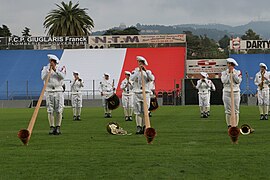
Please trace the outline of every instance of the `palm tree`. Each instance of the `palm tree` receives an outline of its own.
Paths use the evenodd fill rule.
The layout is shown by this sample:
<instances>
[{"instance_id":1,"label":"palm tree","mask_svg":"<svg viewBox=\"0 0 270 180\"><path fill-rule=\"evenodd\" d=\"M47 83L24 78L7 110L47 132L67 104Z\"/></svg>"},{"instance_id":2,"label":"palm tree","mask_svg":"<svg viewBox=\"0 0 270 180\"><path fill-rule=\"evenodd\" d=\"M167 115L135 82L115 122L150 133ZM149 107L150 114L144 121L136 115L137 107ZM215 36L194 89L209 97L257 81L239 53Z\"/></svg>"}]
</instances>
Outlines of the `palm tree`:
<instances>
[{"instance_id":1,"label":"palm tree","mask_svg":"<svg viewBox=\"0 0 270 180\"><path fill-rule=\"evenodd\" d=\"M64 3L66 2L61 2L61 6L57 4L56 5L58 8L51 11L45 18L45 20L43 24L45 29L46 29L48 35L53 36L82 36L89 35L91 31L91 30L94 26L94 23L92 19L88 16L86 12L87 8L82 8L84 9L79 8L79 3L77 3L73 6L72 2L70 0L68 4Z\"/></svg>"}]
</instances>

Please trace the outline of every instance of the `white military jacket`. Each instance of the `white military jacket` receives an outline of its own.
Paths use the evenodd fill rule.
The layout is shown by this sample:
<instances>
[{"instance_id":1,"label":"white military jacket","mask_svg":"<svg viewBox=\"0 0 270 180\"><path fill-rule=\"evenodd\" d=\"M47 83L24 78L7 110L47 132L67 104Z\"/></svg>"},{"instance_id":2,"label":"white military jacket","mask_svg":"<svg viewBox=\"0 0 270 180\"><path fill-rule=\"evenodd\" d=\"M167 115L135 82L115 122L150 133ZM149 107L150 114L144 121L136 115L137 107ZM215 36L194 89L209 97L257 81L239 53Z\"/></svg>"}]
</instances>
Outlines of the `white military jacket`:
<instances>
[{"instance_id":1,"label":"white military jacket","mask_svg":"<svg viewBox=\"0 0 270 180\"><path fill-rule=\"evenodd\" d=\"M109 82L109 80L102 79L104 80L100 82L99 91L104 94L102 95L107 99L113 95L114 93L114 89L113 84Z\"/></svg>"},{"instance_id":2,"label":"white military jacket","mask_svg":"<svg viewBox=\"0 0 270 180\"><path fill-rule=\"evenodd\" d=\"M66 74L66 70L65 66L61 67L58 65L56 65L56 69L54 72L53 70L49 79L48 84L46 88L46 91L49 92L54 92L63 91L63 86L62 88L64 77L65 79ZM46 65L48 66L44 66L41 72L41 78L44 82L46 80L47 76L49 73L50 68L50 64Z\"/></svg>"},{"instance_id":3,"label":"white military jacket","mask_svg":"<svg viewBox=\"0 0 270 180\"><path fill-rule=\"evenodd\" d=\"M131 81L135 82L134 83L134 88L133 92L136 93L142 93L142 80L141 73L139 69L140 68L135 68L135 69L132 73L130 77ZM149 70L145 70L147 71L143 71L143 75L145 84L145 89L146 93L150 93L151 91L150 86L150 82L155 80L155 78L151 71Z\"/></svg>"},{"instance_id":4,"label":"white military jacket","mask_svg":"<svg viewBox=\"0 0 270 180\"><path fill-rule=\"evenodd\" d=\"M233 72L233 91L236 92L240 91L240 86L242 79L242 74L240 70L238 70L234 69ZM227 92L231 92L230 78L230 74L228 69L224 71L221 74L221 80L223 84L223 91Z\"/></svg>"},{"instance_id":5,"label":"white military jacket","mask_svg":"<svg viewBox=\"0 0 270 180\"><path fill-rule=\"evenodd\" d=\"M269 89L269 82L270 84L269 79L270 73L266 71L265 71L263 84L262 89L261 89L260 84L262 81L262 75L260 70L258 73L257 72L254 80L255 85L259 86L258 87L257 90L267 90Z\"/></svg>"},{"instance_id":6,"label":"white military jacket","mask_svg":"<svg viewBox=\"0 0 270 180\"><path fill-rule=\"evenodd\" d=\"M133 93L132 89L133 91L133 82L129 80L128 80L125 78L121 83L120 88L123 90L122 95L129 96L131 96Z\"/></svg>"},{"instance_id":7,"label":"white military jacket","mask_svg":"<svg viewBox=\"0 0 270 180\"><path fill-rule=\"evenodd\" d=\"M205 78L204 81L201 79L197 81L196 89L200 90L198 92L198 94L208 94L209 90L212 86L212 81L208 79Z\"/></svg>"},{"instance_id":8,"label":"white military jacket","mask_svg":"<svg viewBox=\"0 0 270 180\"><path fill-rule=\"evenodd\" d=\"M74 94L81 93L81 90L84 86L84 84L82 80L81 81L77 80L74 79L71 84L71 93Z\"/></svg>"}]
</instances>

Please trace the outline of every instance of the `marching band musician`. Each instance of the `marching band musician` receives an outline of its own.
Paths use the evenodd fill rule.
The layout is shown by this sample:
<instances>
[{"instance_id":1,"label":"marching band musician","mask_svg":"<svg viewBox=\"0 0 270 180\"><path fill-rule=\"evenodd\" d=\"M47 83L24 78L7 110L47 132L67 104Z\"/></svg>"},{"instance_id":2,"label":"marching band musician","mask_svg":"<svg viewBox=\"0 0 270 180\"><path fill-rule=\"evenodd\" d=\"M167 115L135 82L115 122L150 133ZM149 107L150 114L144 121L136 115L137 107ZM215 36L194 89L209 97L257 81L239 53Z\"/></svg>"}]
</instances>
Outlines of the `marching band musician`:
<instances>
[{"instance_id":1,"label":"marching band musician","mask_svg":"<svg viewBox=\"0 0 270 180\"><path fill-rule=\"evenodd\" d=\"M102 82L100 82L99 90L101 94L103 107L104 107L105 116L103 117L107 118L111 118L112 117L111 113L113 111L108 108L108 103L107 99L111 97L114 93L115 88L114 87L114 82L110 83L109 78L110 75L108 73L104 73L104 78Z\"/></svg>"},{"instance_id":2,"label":"marching band musician","mask_svg":"<svg viewBox=\"0 0 270 180\"><path fill-rule=\"evenodd\" d=\"M257 90L258 94L257 94L259 110L260 114L260 120L268 120L269 99L269 72L265 71L267 70L267 66L263 63L260 63L259 66L260 66L260 70L256 75L254 81L255 85L259 86L258 87Z\"/></svg>"},{"instance_id":3,"label":"marching band musician","mask_svg":"<svg viewBox=\"0 0 270 180\"><path fill-rule=\"evenodd\" d=\"M124 110L125 120L128 121L132 121L133 107L133 91L132 93L133 87L133 83L134 82L130 81L130 77L131 73L129 71L125 71L125 78L122 82L120 86L121 89L123 90L122 95L122 103Z\"/></svg>"},{"instance_id":4,"label":"marching band musician","mask_svg":"<svg viewBox=\"0 0 270 180\"><path fill-rule=\"evenodd\" d=\"M209 98L210 98L209 94L209 90L212 86L212 84L213 84L211 80L207 79L208 75L207 73L203 72L201 72L201 79L197 81L196 89L198 89L199 103L200 110L201 116L201 118L207 118L208 116L208 107L210 107L210 103Z\"/></svg>"},{"instance_id":5,"label":"marching band musician","mask_svg":"<svg viewBox=\"0 0 270 180\"><path fill-rule=\"evenodd\" d=\"M66 74L66 70L65 66L61 67L58 65L59 61L58 57L54 55L50 54L47 54L48 58L50 62L48 65L43 67L41 74L41 78L45 81L49 73L50 69L52 69L52 72L47 85L45 93L46 97L46 103L50 128L49 134L52 135L57 135L61 134L60 128L61 126L63 109L64 105L63 98L64 94L63 93L63 86L62 88L64 78ZM56 116L54 118L54 112Z\"/></svg>"},{"instance_id":6,"label":"marching band musician","mask_svg":"<svg viewBox=\"0 0 270 180\"><path fill-rule=\"evenodd\" d=\"M136 58L138 62L138 66L132 73L130 78L134 83L134 112L136 120L137 130L136 129L136 134L144 134L145 126L143 106L143 102L142 85L142 80L141 71L143 72L143 76L145 84L146 98L148 109L150 106L150 93L151 91L149 86L151 81L154 81L155 78L151 71L146 69L147 64L148 65L147 61L144 57L140 56L137 56Z\"/></svg>"},{"instance_id":7,"label":"marching band musician","mask_svg":"<svg viewBox=\"0 0 270 180\"><path fill-rule=\"evenodd\" d=\"M229 129L231 126L231 119L230 121L231 113L231 86L230 75L232 72L233 84L234 105L235 107L236 127L237 126L239 122L239 116L240 96L240 84L242 81L242 74L240 70L236 70L234 66L238 66L238 64L233 58L229 58L225 61L227 61L227 65L228 69L222 72L221 79L221 80L223 84L223 101L225 110L226 118L226 122Z\"/></svg>"},{"instance_id":8,"label":"marching band musician","mask_svg":"<svg viewBox=\"0 0 270 180\"><path fill-rule=\"evenodd\" d=\"M84 86L84 84L82 80L79 76L79 72L75 71L73 71L73 73L74 79L72 83L71 81L71 96L73 112L73 120L81 120L81 116L82 100L82 95L81 90Z\"/></svg>"}]
</instances>

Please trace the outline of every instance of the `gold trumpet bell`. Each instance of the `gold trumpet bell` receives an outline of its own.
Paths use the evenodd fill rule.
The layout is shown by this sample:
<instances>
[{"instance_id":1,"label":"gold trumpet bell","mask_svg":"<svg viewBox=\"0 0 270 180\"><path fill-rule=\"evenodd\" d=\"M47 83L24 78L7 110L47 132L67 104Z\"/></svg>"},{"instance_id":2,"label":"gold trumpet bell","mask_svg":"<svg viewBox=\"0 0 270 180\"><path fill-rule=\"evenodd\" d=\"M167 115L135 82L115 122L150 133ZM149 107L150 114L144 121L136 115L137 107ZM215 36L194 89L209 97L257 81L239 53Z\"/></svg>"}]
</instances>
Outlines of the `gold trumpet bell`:
<instances>
[{"instance_id":1,"label":"gold trumpet bell","mask_svg":"<svg viewBox=\"0 0 270 180\"><path fill-rule=\"evenodd\" d=\"M252 127L247 124L243 124L240 129L241 134L244 135L249 135L249 134L254 132L255 130L252 128L250 128Z\"/></svg>"}]
</instances>

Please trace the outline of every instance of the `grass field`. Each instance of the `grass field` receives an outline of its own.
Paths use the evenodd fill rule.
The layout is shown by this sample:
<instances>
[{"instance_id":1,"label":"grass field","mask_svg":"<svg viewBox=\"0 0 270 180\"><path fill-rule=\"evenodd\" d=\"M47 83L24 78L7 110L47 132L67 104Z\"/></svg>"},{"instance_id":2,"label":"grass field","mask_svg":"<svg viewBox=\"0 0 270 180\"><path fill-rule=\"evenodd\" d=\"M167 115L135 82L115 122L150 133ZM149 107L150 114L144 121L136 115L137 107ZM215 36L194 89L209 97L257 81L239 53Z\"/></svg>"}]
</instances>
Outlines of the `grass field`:
<instances>
[{"instance_id":1,"label":"grass field","mask_svg":"<svg viewBox=\"0 0 270 180\"><path fill-rule=\"evenodd\" d=\"M227 130L223 106L212 106L210 118L206 119L199 118L198 106L179 106L175 107L160 107L153 115L151 123L158 133L152 145L148 145L144 136L135 134L135 122L124 122L121 108L114 110L112 119L103 119L103 108L84 108L82 114L82 122L72 121L72 109L66 108L64 114L64 119L62 125L62 136L48 136L49 127L45 108L40 110L29 145L24 147L17 137L17 132L22 128L27 128L34 109L0 109L0 164L0 179L118 179L269 179L270 173L269 169L270 163L270 121L259 121L258 108L254 106L241 106L240 124L247 123L255 129L255 133L245 136L240 136L238 145L232 145ZM134 133L130 136L119 136L109 135L106 131L106 124L111 121L117 121L126 131Z\"/></svg>"}]
</instances>

